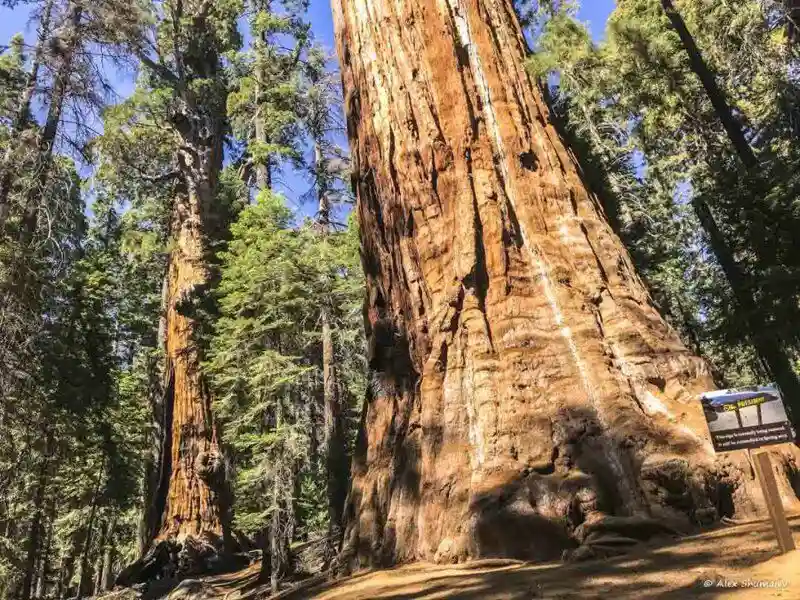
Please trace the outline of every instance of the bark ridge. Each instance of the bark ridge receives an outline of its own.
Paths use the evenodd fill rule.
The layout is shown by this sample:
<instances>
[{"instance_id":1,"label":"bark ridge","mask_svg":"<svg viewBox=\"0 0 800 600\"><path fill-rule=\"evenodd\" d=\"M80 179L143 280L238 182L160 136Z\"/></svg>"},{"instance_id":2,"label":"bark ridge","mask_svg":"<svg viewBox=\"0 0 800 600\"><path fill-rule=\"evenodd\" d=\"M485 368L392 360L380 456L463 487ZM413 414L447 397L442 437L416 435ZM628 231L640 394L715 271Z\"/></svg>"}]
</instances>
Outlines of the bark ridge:
<instances>
[{"instance_id":1,"label":"bark ridge","mask_svg":"<svg viewBox=\"0 0 800 600\"><path fill-rule=\"evenodd\" d=\"M525 44L510 0L336 0L335 16L368 292L365 312L371 375L347 507L346 547L361 566L421 559L452 561L488 556L553 559L577 543L574 532L584 521L606 514L653 519L683 525L727 514L758 511L760 504L745 454L715 460L696 394L715 388L706 364L688 350L658 312L596 198L586 190L577 161L557 135L539 89L524 70ZM787 478L783 477L786 502L797 501ZM781 465L793 461L793 450L785 450Z\"/></svg>"}]
</instances>

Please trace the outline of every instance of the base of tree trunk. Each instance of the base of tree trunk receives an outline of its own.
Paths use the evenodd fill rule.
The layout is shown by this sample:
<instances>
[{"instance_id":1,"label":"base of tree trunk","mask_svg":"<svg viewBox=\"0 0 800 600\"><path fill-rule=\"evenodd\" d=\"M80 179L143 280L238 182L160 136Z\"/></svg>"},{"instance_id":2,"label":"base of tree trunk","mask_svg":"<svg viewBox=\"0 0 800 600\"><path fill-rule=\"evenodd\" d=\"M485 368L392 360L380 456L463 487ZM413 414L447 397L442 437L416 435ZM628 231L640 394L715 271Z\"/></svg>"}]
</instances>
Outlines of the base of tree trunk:
<instances>
[{"instance_id":1,"label":"base of tree trunk","mask_svg":"<svg viewBox=\"0 0 800 600\"><path fill-rule=\"evenodd\" d=\"M179 581L187 578L237 570L248 566L250 560L246 554L231 553L225 551L221 540L213 540L190 536L179 541L175 539L157 540L144 556L124 569L116 579L116 586L130 587L139 584L145 584L155 581L168 579Z\"/></svg>"},{"instance_id":2,"label":"base of tree trunk","mask_svg":"<svg viewBox=\"0 0 800 600\"><path fill-rule=\"evenodd\" d=\"M529 561L584 560L633 552L643 542L689 534L727 518L747 519L767 516L766 506L747 453L739 452L716 456L699 453L636 452L633 439L628 445L617 443L610 449L601 438L583 434L559 443L552 462L520 471L479 474L484 481L479 490L471 490L469 501L459 507L460 525L447 521L446 493L420 502L414 495L388 492L386 505L397 514L416 514L412 523L433 522L440 526L424 529L403 527L377 511L369 512L363 496L378 497L383 490L377 487L355 488L348 505L349 526L338 570L346 574L368 567L384 567L411 560L426 560L446 564L486 558L511 558ZM769 449L781 497L787 511L800 510L800 473L797 468L800 453L794 445L787 444ZM385 470L374 478L397 482L409 479L408 473ZM634 501L626 502L620 488L626 487ZM608 459L612 453L620 458L617 462ZM620 472L611 467L616 462Z\"/></svg>"}]
</instances>

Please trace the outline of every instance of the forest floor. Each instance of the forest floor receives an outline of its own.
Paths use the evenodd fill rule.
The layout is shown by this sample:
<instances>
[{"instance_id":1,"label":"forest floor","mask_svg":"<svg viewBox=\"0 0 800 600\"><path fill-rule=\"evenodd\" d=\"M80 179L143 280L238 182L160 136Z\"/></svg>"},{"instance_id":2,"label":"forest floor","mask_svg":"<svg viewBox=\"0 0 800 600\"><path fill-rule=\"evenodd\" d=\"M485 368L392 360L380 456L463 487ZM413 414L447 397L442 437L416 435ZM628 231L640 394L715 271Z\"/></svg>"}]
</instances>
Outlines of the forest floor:
<instances>
[{"instance_id":1,"label":"forest floor","mask_svg":"<svg viewBox=\"0 0 800 600\"><path fill-rule=\"evenodd\" d=\"M407 599L512 600L592 598L675 600L687 598L752 600L773 598L800 599L800 550L780 556L770 523L765 520L720 527L667 544L638 546L633 553L613 558L576 563L533 564L504 560L486 560L448 566L419 563L385 570L363 572L343 579L309 586L280 594L281 600L394 600ZM206 598L264 600L270 596L266 590L252 587L257 570L255 566L241 573L205 580L205 593L193 594L188 588L170 595L171 600L196 600L200 597ZM797 539L800 543L800 514L789 519Z\"/></svg>"}]
</instances>

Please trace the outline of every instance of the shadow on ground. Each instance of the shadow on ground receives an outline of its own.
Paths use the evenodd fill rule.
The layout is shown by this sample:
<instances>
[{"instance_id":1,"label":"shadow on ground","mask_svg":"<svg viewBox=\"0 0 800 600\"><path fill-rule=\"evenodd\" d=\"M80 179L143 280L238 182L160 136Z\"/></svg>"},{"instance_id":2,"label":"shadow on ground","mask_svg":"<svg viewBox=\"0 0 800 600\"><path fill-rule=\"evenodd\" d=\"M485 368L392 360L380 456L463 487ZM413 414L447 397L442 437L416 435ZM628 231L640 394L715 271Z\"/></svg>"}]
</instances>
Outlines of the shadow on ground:
<instances>
[{"instance_id":1,"label":"shadow on ground","mask_svg":"<svg viewBox=\"0 0 800 600\"><path fill-rule=\"evenodd\" d=\"M769 521L758 522L721 528L684 538L673 544L640 546L629 555L577 564L533 564L514 561L490 560L450 566L415 564L391 569L361 573L349 578L281 596L295 600L318 598L325 600L353 600L448 599L471 600L497 599L644 598L655 600L675 600L699 597L706 599L745 596L750 592L757 592L759 598L800 598L800 570L795 560L791 568L780 567L785 572L770 574L788 581L790 587L785 589L741 590L716 587L720 580L739 581L758 577L760 566L779 555ZM795 533L800 532L800 515L790 520ZM705 581L714 583L706 588Z\"/></svg>"}]
</instances>

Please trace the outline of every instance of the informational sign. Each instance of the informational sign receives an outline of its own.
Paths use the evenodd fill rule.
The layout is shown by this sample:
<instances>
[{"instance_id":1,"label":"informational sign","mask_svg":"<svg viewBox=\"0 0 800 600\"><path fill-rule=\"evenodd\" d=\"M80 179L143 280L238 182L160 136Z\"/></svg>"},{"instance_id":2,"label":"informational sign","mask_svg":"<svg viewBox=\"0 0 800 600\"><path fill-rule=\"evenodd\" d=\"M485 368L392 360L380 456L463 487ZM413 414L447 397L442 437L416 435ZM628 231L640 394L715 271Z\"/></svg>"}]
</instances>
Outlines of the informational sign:
<instances>
[{"instance_id":1,"label":"informational sign","mask_svg":"<svg viewBox=\"0 0 800 600\"><path fill-rule=\"evenodd\" d=\"M794 441L794 433L788 418L781 393L775 385L768 386L726 390L706 393L701 396L701 400L715 450L721 452L755 448Z\"/></svg>"},{"instance_id":2,"label":"informational sign","mask_svg":"<svg viewBox=\"0 0 800 600\"><path fill-rule=\"evenodd\" d=\"M700 397L715 451L720 452L747 449L757 475L781 553L789 552L795 549L795 542L785 513L770 459L770 453L766 451L752 452L749 450L777 444L794 441L794 431L789 421L780 390L774 385L726 390L706 393Z\"/></svg>"}]
</instances>

